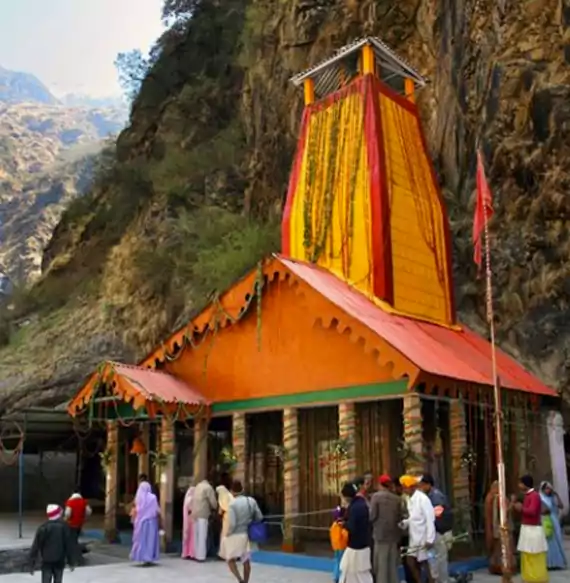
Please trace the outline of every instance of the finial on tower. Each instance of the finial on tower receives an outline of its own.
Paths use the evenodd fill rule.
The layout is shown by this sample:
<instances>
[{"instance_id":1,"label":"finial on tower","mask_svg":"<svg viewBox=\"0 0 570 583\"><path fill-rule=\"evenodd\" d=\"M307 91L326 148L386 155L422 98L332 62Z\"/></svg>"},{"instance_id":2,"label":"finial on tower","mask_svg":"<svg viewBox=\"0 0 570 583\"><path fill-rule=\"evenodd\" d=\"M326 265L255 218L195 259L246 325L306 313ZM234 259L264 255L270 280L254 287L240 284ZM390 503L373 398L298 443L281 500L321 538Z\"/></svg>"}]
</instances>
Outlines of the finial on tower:
<instances>
[{"instance_id":1,"label":"finial on tower","mask_svg":"<svg viewBox=\"0 0 570 583\"><path fill-rule=\"evenodd\" d=\"M404 95L413 101L415 90L424 87L428 81L410 65L393 51L377 37L365 37L341 48L331 57L313 67L294 76L291 80L296 86L304 85L305 91L305 104L309 105L317 99L321 99L345 86L360 75L373 74L398 93Z\"/></svg>"}]
</instances>

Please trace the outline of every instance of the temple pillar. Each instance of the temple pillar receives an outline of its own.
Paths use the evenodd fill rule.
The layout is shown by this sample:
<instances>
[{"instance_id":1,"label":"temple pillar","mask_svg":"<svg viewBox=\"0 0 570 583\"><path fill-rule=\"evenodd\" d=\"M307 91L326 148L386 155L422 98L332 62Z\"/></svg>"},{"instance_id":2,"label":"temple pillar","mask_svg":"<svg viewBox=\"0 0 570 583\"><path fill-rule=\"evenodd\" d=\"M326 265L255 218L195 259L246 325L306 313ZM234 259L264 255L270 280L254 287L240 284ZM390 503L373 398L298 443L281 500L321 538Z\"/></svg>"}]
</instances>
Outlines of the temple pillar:
<instances>
[{"instance_id":1,"label":"temple pillar","mask_svg":"<svg viewBox=\"0 0 570 583\"><path fill-rule=\"evenodd\" d=\"M413 79L409 78L405 78L404 82L405 92L405 96L410 102L415 103L415 87Z\"/></svg>"},{"instance_id":2,"label":"temple pillar","mask_svg":"<svg viewBox=\"0 0 570 583\"><path fill-rule=\"evenodd\" d=\"M150 477L149 475L150 467L150 423L143 423L139 438L145 446L146 453L140 454L138 456L138 474L139 476L143 474Z\"/></svg>"},{"instance_id":3,"label":"temple pillar","mask_svg":"<svg viewBox=\"0 0 570 583\"><path fill-rule=\"evenodd\" d=\"M555 490L559 495L566 511L568 511L570 504L569 495L568 480L564 442L564 436L565 432L563 418L560 412L553 410L549 411L546 419L550 460L550 464L552 475L552 482Z\"/></svg>"},{"instance_id":4,"label":"temple pillar","mask_svg":"<svg viewBox=\"0 0 570 583\"><path fill-rule=\"evenodd\" d=\"M315 100L315 91L314 82L312 78L307 78L304 82L304 101L306 106L313 104Z\"/></svg>"},{"instance_id":5,"label":"temple pillar","mask_svg":"<svg viewBox=\"0 0 570 583\"><path fill-rule=\"evenodd\" d=\"M452 485L454 504L453 504L459 519L456 527L464 531L469 532L471 528L471 510L469 482L469 469L463 460L463 456L466 451L468 446L467 439L467 428L464 403L460 400L453 400L450 405L450 411L449 415L452 470Z\"/></svg>"},{"instance_id":6,"label":"temple pillar","mask_svg":"<svg viewBox=\"0 0 570 583\"><path fill-rule=\"evenodd\" d=\"M172 541L173 533L173 508L174 486L175 443L175 428L173 420L162 417L160 431L160 465L159 469L160 473L160 502L163 526L166 535L162 541L163 550L166 550L166 545Z\"/></svg>"},{"instance_id":7,"label":"temple pillar","mask_svg":"<svg viewBox=\"0 0 570 583\"><path fill-rule=\"evenodd\" d=\"M105 453L103 455L106 475L105 488L105 505L104 530L105 540L110 543L116 542L118 534L117 529L118 472L118 445L119 441L118 436L119 429L117 421L107 421L107 441Z\"/></svg>"},{"instance_id":8,"label":"temple pillar","mask_svg":"<svg viewBox=\"0 0 570 583\"><path fill-rule=\"evenodd\" d=\"M296 408L286 408L283 412L283 468L284 490L284 518L283 551L292 552L295 550L295 531L294 527L295 521L294 516L298 514L299 510L299 446L298 423L298 412Z\"/></svg>"},{"instance_id":9,"label":"temple pillar","mask_svg":"<svg viewBox=\"0 0 570 583\"><path fill-rule=\"evenodd\" d=\"M194 485L207 478L208 468L208 419L204 417L194 418L194 441L193 464L193 471Z\"/></svg>"},{"instance_id":10,"label":"temple pillar","mask_svg":"<svg viewBox=\"0 0 570 583\"><path fill-rule=\"evenodd\" d=\"M246 440L246 417L245 413L239 412L234 412L232 419L232 445L233 455L235 456L236 462L233 472L233 478L240 481L244 486L246 482L247 457Z\"/></svg>"},{"instance_id":11,"label":"temple pillar","mask_svg":"<svg viewBox=\"0 0 570 583\"><path fill-rule=\"evenodd\" d=\"M414 475L419 475L424 472L425 464L425 457L423 445L423 425L421 405L421 399L418 393L413 392L403 396L403 438L405 449L404 465L406 473Z\"/></svg>"},{"instance_id":12,"label":"temple pillar","mask_svg":"<svg viewBox=\"0 0 570 583\"><path fill-rule=\"evenodd\" d=\"M354 479L356 475L356 452L355 443L356 415L354 403L348 402L343 402L338 405L338 426L339 440L346 449L340 457L338 463L338 472L340 487L347 481Z\"/></svg>"},{"instance_id":13,"label":"temple pillar","mask_svg":"<svg viewBox=\"0 0 570 583\"><path fill-rule=\"evenodd\" d=\"M529 470L528 465L528 446L529 440L528 433L529 429L525 412L521 407L517 407L514 412L515 421L516 449L516 454L518 458L518 467L520 475L526 474Z\"/></svg>"}]
</instances>

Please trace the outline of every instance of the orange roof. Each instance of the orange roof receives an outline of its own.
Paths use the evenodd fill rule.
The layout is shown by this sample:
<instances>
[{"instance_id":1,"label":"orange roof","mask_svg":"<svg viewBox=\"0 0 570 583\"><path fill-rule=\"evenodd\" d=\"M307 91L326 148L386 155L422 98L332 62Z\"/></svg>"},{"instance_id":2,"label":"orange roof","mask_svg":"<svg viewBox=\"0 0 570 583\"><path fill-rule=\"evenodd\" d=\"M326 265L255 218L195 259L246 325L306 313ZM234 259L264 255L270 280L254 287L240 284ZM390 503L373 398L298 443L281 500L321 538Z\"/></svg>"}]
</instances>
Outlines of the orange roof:
<instances>
[{"instance_id":1,"label":"orange roof","mask_svg":"<svg viewBox=\"0 0 570 583\"><path fill-rule=\"evenodd\" d=\"M68 412L73 416L86 407L93 396L96 388L101 380L111 386L113 394L125 401L132 404L135 410L145 407L152 416L160 409L171 409L183 406L200 407L209 406L210 402L194 388L170 374L147 368L108 361L93 375L68 406Z\"/></svg>"},{"instance_id":2,"label":"orange roof","mask_svg":"<svg viewBox=\"0 0 570 583\"><path fill-rule=\"evenodd\" d=\"M314 265L279 257L279 261L292 273L349 315L369 328L424 372L439 376L478 384L493 385L491 354L491 346L488 341L464 326L455 329L386 312L355 289L325 270ZM497 371L502 387L518 390L545 396L558 396L557 392L543 383L521 365L502 351L497 349Z\"/></svg>"}]
</instances>

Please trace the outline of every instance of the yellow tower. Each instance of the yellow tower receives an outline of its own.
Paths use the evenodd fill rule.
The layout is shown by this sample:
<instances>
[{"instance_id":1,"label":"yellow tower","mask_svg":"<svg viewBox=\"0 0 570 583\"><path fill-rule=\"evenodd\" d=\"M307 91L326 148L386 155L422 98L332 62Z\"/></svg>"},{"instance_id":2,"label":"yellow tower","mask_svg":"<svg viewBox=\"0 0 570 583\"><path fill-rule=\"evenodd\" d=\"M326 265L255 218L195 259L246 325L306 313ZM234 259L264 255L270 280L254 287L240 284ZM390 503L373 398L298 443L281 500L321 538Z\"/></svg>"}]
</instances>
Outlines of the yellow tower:
<instances>
[{"instance_id":1,"label":"yellow tower","mask_svg":"<svg viewBox=\"0 0 570 583\"><path fill-rule=\"evenodd\" d=\"M428 153L414 97L416 91L425 85L425 79L377 38L365 38L341 49L331 58L292 79L293 83L304 88L305 108L285 206L282 228L282 253L291 258L316 264L330 271L387 309L402 314L448 325L454 322L455 316L448 221L433 166Z\"/></svg>"}]
</instances>

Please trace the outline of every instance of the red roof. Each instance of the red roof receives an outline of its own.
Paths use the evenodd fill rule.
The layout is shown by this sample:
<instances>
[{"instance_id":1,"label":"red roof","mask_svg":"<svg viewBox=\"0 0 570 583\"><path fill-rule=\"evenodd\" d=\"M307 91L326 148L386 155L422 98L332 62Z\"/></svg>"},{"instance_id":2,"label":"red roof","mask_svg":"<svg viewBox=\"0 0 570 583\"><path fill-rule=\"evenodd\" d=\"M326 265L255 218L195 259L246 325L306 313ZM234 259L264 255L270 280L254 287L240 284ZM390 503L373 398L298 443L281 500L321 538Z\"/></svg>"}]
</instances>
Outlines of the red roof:
<instances>
[{"instance_id":1,"label":"red roof","mask_svg":"<svg viewBox=\"0 0 570 583\"><path fill-rule=\"evenodd\" d=\"M112 362L108 362L109 365L115 373L130 384L134 390L150 401L160 401L165 403L200 404L211 404L200 392L174 376L163 372L137 366Z\"/></svg>"},{"instance_id":2,"label":"red roof","mask_svg":"<svg viewBox=\"0 0 570 583\"><path fill-rule=\"evenodd\" d=\"M342 310L377 334L423 371L435 375L479 384L492 385L492 368L490 343L463 325L457 330L385 312L359 292L332 274L316 266L284 258L279 255L279 260L295 275ZM557 392L547 386L501 350L497 349L497 368L502 387L548 396L558 396Z\"/></svg>"}]
</instances>

